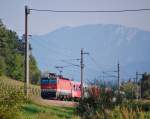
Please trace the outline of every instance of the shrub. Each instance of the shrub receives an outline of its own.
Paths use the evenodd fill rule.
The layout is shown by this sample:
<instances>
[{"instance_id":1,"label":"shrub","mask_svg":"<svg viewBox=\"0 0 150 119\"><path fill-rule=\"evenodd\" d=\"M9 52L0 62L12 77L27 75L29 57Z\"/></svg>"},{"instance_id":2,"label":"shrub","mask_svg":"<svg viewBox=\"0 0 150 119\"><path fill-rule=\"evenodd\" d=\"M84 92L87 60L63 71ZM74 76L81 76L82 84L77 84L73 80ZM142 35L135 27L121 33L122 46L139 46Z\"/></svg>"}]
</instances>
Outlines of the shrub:
<instances>
[{"instance_id":1,"label":"shrub","mask_svg":"<svg viewBox=\"0 0 150 119\"><path fill-rule=\"evenodd\" d=\"M22 107L23 102L25 102L25 97L21 91L16 91L12 89L6 89L8 90L3 89L3 91L1 88L0 93L0 119L19 119L19 110L21 110L21 105Z\"/></svg>"},{"instance_id":2,"label":"shrub","mask_svg":"<svg viewBox=\"0 0 150 119\"><path fill-rule=\"evenodd\" d=\"M76 109L76 113L82 117L82 118L86 119L90 119L94 117L94 114L95 116L97 112L100 112L104 114L105 116L105 112L106 114L108 110L113 108L114 107L114 103L112 101L113 96L113 92L111 91L99 90L101 89L96 87L92 87L90 88L89 88L88 92L89 96L84 98L82 101L82 98L79 102L79 104Z\"/></svg>"},{"instance_id":3,"label":"shrub","mask_svg":"<svg viewBox=\"0 0 150 119\"><path fill-rule=\"evenodd\" d=\"M128 102L121 105L129 109L137 110L137 108L143 111L150 111L150 102L142 102L138 101L138 102L133 101L135 102L132 101Z\"/></svg>"},{"instance_id":4,"label":"shrub","mask_svg":"<svg viewBox=\"0 0 150 119\"><path fill-rule=\"evenodd\" d=\"M110 110L108 114L107 112L104 116L104 113L100 112L97 112L95 116L92 118L90 119L149 119L150 117L150 113L148 112L144 112L137 108L136 110L131 109L133 108L129 109L128 108L121 106L116 106L111 112Z\"/></svg>"}]
</instances>

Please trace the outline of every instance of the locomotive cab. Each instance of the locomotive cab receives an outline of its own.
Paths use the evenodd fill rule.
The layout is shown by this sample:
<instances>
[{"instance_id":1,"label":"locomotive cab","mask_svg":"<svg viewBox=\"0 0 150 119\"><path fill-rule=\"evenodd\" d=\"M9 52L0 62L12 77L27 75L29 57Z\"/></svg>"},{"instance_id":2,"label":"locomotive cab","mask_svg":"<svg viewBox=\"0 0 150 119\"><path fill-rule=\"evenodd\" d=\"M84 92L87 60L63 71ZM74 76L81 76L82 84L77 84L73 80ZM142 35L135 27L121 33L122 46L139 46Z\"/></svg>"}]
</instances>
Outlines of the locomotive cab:
<instances>
[{"instance_id":1,"label":"locomotive cab","mask_svg":"<svg viewBox=\"0 0 150 119\"><path fill-rule=\"evenodd\" d=\"M45 99L55 99L56 97L57 82L57 77L53 74L54 75L50 74L49 75L48 77L42 77L41 80L41 97Z\"/></svg>"}]
</instances>

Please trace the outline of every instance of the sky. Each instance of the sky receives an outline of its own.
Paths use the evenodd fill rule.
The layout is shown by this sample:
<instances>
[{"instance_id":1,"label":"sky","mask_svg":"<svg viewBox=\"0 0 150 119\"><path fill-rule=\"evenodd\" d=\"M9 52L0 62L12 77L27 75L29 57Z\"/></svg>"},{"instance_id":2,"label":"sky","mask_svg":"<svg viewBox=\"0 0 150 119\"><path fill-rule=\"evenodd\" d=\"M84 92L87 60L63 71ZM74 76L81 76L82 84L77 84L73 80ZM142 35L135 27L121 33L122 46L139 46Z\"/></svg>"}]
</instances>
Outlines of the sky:
<instances>
[{"instance_id":1,"label":"sky","mask_svg":"<svg viewBox=\"0 0 150 119\"><path fill-rule=\"evenodd\" d=\"M7 27L8 28L13 30L17 32L20 37L24 34L24 12L24 8L26 4L30 9L41 9L62 10L84 10L82 11L91 10L91 11L98 10L114 10L135 9L150 9L150 0L0 0L0 18ZM59 28L67 26L75 27L88 24L117 24L122 25L128 27L134 27L143 30L150 31L150 11L133 12L119 13L60 13L44 12L30 11L29 18L28 22L29 22L28 26L29 32L28 34L33 35L43 35L48 33Z\"/></svg>"},{"instance_id":2,"label":"sky","mask_svg":"<svg viewBox=\"0 0 150 119\"><path fill-rule=\"evenodd\" d=\"M116 10L129 9L150 8L150 0L0 0L0 17L6 26L11 29L16 31L21 36L24 32L24 5L28 5L29 8L34 9L32 8L41 9L66 10ZM29 34L34 35L40 35L45 34L49 32L64 26L78 26L88 24L119 24L130 27L135 27L143 30L147 30L150 31L150 23L149 25L150 17L150 11L139 12L133 13L59 13L41 12L31 11L30 15L29 16Z\"/></svg>"}]
</instances>

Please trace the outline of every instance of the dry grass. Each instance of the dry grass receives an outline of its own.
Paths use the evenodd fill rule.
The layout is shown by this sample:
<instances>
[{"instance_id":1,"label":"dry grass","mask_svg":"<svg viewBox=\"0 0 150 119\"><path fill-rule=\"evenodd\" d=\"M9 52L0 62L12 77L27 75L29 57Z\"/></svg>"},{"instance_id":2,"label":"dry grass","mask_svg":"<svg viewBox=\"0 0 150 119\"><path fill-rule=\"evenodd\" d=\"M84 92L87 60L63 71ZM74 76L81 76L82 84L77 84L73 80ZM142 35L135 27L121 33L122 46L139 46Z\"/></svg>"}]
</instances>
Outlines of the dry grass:
<instances>
[{"instance_id":1,"label":"dry grass","mask_svg":"<svg viewBox=\"0 0 150 119\"><path fill-rule=\"evenodd\" d=\"M0 87L1 89L5 88L5 90L9 89L12 88L10 89L20 90L24 91L24 82L19 81L15 80L12 79L5 76L1 76L0 79ZM39 96L40 94L40 86L32 85L30 84L29 88L30 86L30 94L33 95Z\"/></svg>"}]
</instances>

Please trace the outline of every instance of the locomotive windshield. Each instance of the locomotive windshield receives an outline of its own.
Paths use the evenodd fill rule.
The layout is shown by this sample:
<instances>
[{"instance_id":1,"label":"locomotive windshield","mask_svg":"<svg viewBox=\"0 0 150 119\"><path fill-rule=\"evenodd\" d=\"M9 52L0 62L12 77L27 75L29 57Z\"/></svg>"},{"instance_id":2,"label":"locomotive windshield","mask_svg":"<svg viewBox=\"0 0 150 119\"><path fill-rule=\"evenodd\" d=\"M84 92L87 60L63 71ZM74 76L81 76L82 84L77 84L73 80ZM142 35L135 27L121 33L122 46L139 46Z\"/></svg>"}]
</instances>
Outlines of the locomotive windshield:
<instances>
[{"instance_id":1,"label":"locomotive windshield","mask_svg":"<svg viewBox=\"0 0 150 119\"><path fill-rule=\"evenodd\" d=\"M41 80L41 84L56 84L57 80L54 78L42 78Z\"/></svg>"}]
</instances>

